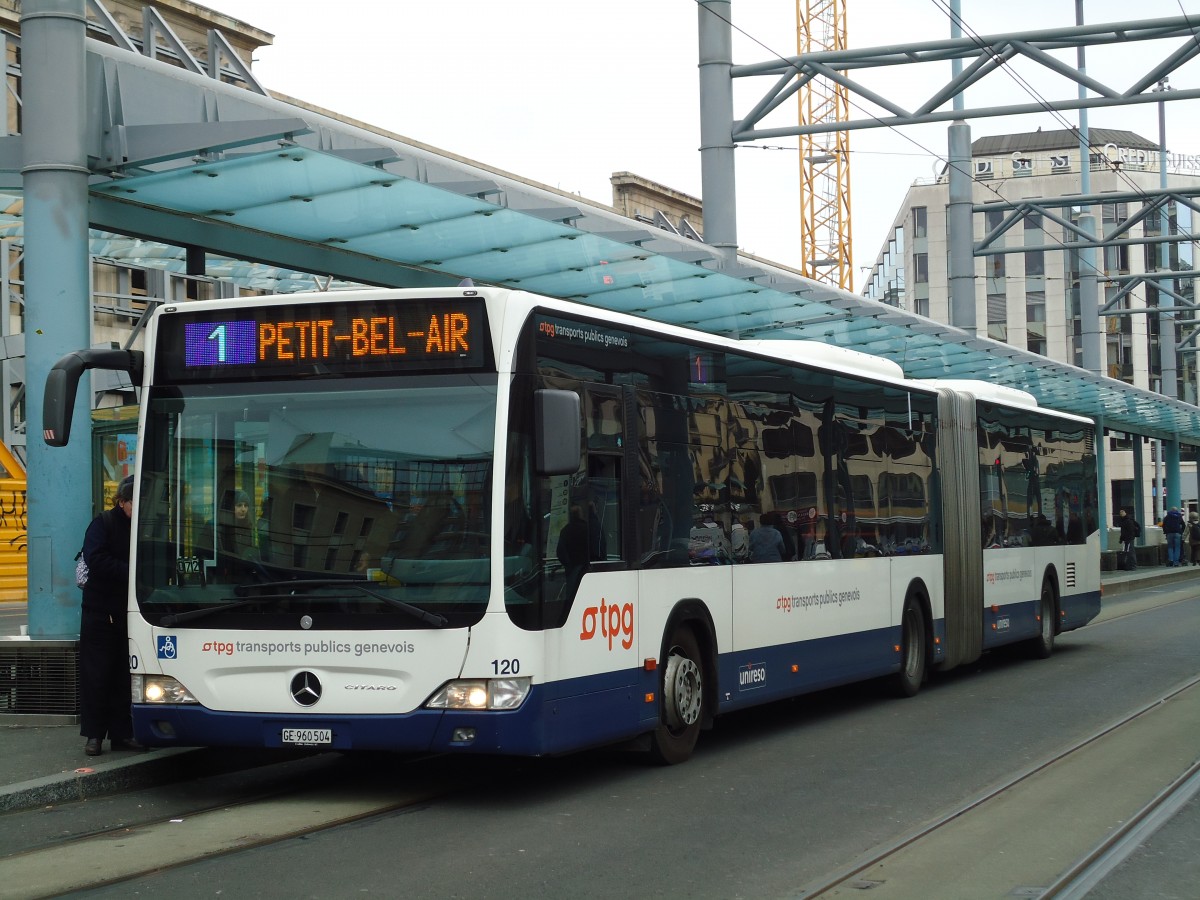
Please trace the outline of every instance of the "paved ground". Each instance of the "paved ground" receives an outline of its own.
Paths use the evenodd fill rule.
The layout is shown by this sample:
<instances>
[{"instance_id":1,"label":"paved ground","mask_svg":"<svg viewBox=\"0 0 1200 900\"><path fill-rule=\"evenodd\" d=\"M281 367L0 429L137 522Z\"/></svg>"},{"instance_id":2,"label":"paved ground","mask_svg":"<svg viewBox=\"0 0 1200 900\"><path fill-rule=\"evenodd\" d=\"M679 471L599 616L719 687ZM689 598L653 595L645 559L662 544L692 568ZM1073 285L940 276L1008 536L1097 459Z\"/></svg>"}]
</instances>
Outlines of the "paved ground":
<instances>
[{"instance_id":1,"label":"paved ground","mask_svg":"<svg viewBox=\"0 0 1200 900\"><path fill-rule=\"evenodd\" d=\"M77 725L46 725L0 713L0 758L3 762L0 778L0 813L147 787L186 778L260 765L268 761L262 753L195 749L164 749L136 752L106 750L100 757L86 757ZM1112 599L1134 590L1165 586L1195 579L1200 587L1200 568L1143 567L1133 572L1106 572L1101 575L1105 598ZM20 640L20 625L24 623L24 604L0 603L0 640ZM1182 817L1178 827L1185 830L1187 842L1170 846L1195 846L1196 836L1186 825L1198 822L1193 804L1191 818ZM1179 866L1195 865L1189 849L1179 861Z\"/></svg>"}]
</instances>

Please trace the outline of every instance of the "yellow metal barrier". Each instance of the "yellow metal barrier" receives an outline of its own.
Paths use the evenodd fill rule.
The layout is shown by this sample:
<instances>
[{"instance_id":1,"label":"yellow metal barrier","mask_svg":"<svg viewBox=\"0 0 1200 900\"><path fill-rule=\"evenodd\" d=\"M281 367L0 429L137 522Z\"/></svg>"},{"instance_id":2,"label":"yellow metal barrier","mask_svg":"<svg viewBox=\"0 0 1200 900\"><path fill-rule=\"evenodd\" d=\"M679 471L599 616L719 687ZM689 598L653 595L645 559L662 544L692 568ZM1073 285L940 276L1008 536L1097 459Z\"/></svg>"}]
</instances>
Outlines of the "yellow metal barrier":
<instances>
[{"instance_id":1,"label":"yellow metal barrier","mask_svg":"<svg viewBox=\"0 0 1200 900\"><path fill-rule=\"evenodd\" d=\"M27 490L27 477L24 468L4 444L0 443L0 530L0 601L27 601L28 574L26 494Z\"/></svg>"}]
</instances>

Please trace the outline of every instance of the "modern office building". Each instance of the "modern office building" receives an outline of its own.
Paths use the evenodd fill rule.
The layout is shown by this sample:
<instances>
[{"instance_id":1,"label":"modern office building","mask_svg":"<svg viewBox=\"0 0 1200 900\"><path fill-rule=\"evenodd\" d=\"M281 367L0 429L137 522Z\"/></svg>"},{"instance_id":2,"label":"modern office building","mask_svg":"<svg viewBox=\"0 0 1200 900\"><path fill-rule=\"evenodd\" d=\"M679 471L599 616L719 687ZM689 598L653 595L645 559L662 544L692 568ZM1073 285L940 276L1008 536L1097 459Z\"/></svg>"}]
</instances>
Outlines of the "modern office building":
<instances>
[{"instance_id":1,"label":"modern office building","mask_svg":"<svg viewBox=\"0 0 1200 900\"><path fill-rule=\"evenodd\" d=\"M975 246L992 236L975 260L976 333L1074 365L1082 365L1080 275L1088 270L1085 252L1062 246L1079 240L1064 223L1078 223L1080 206L1046 203L1018 218L1008 208L1029 200L1068 199L1081 194L1084 159L1077 130L1065 129L979 138L972 145L973 204L995 204L995 208L974 214ZM1126 198L1092 207L1096 232L1120 242L1093 252L1103 318L1105 374L1141 388L1171 393L1162 383L1164 334L1174 333L1174 343L1196 330L1187 320L1154 311L1158 306L1182 306L1167 290L1190 302L1194 295L1193 277L1159 278L1157 273L1194 271L1194 239L1154 243L1160 235L1195 235L1195 212L1186 195L1145 211L1141 198L1162 194L1159 145L1130 131L1091 129L1087 161L1091 195L1109 193ZM863 290L863 295L944 323L950 322L947 222L949 179L945 171L938 178L912 183ZM1106 467L1110 483L1108 508L1113 512L1133 503L1139 484L1147 517L1161 513L1161 448L1147 441L1140 476L1135 478L1131 437L1110 433ZM1186 347L1175 355L1175 397L1197 403L1197 356ZM1200 189L1196 158L1166 155L1168 190ZM1183 502L1195 508L1198 495L1194 450L1184 447L1182 477Z\"/></svg>"}]
</instances>

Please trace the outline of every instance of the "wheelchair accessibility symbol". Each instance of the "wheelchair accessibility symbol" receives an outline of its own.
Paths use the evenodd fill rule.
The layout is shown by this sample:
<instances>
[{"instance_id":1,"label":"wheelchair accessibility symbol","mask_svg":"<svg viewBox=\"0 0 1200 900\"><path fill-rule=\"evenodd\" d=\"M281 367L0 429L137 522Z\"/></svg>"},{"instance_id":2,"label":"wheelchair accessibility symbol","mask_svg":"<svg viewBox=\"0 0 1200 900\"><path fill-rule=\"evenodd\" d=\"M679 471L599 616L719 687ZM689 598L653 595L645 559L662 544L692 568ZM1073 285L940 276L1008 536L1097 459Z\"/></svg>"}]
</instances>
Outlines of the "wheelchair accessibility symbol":
<instances>
[{"instance_id":1,"label":"wheelchair accessibility symbol","mask_svg":"<svg viewBox=\"0 0 1200 900\"><path fill-rule=\"evenodd\" d=\"M157 657L160 659L175 659L177 655L177 646L175 636L170 635L157 636Z\"/></svg>"}]
</instances>

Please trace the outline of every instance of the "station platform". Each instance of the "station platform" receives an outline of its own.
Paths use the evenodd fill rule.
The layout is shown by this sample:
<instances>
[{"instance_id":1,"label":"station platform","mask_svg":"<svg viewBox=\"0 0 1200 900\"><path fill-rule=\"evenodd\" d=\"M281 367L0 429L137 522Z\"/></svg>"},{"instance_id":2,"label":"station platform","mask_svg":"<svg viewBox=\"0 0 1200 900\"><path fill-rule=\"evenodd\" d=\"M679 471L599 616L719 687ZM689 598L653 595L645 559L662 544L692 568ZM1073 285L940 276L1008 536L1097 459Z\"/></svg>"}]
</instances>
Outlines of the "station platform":
<instances>
[{"instance_id":1,"label":"station platform","mask_svg":"<svg viewBox=\"0 0 1200 900\"><path fill-rule=\"evenodd\" d=\"M111 751L106 741L102 755L88 758L83 752L84 740L78 733L78 725L27 725L15 721L8 725L0 712L0 757L4 762L0 776L0 812L74 801L201 776L252 767L287 758L278 752L175 748L140 751ZM1200 590L1200 567L1170 567L1141 567L1134 571L1108 571L1101 574L1106 601L1132 591L1194 580ZM0 604L0 612L17 613L15 604ZM6 630L13 632L11 616Z\"/></svg>"}]
</instances>

